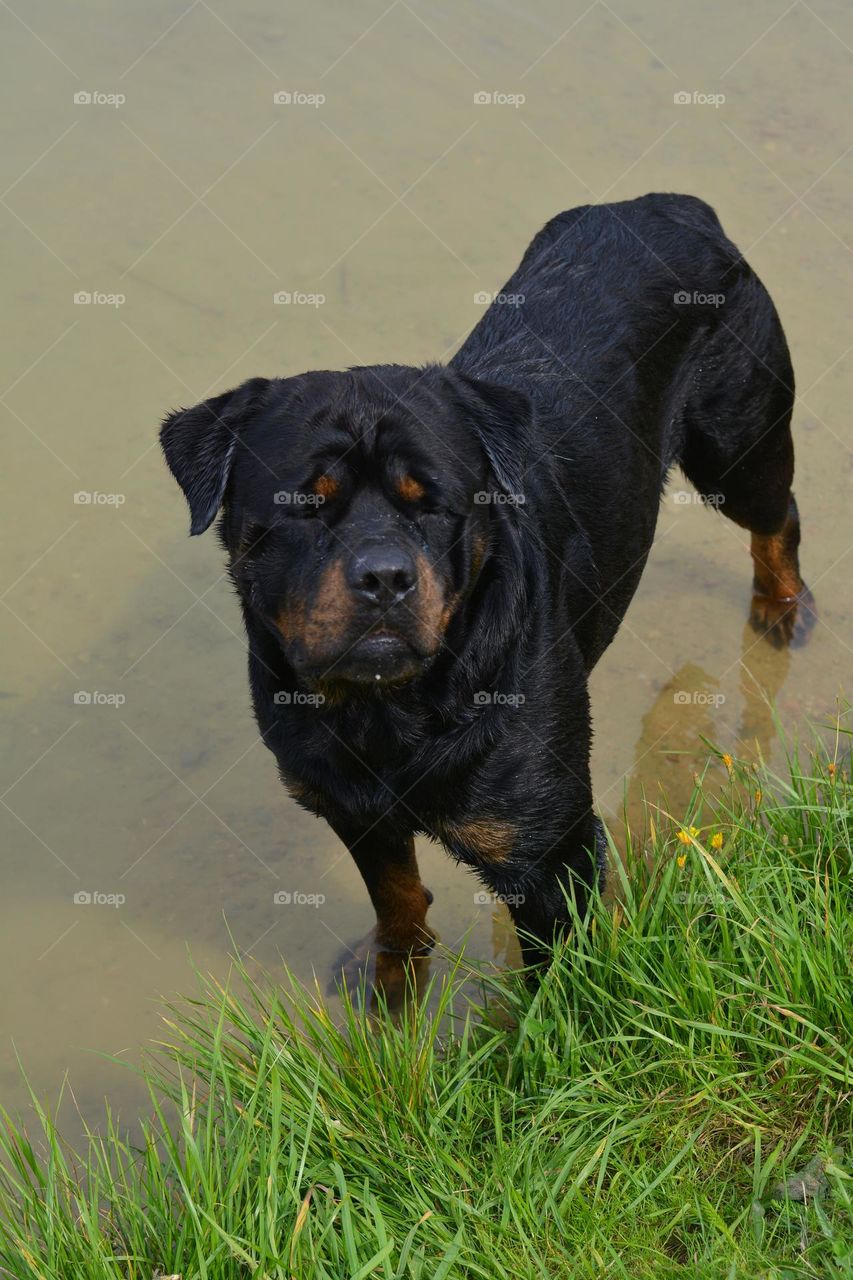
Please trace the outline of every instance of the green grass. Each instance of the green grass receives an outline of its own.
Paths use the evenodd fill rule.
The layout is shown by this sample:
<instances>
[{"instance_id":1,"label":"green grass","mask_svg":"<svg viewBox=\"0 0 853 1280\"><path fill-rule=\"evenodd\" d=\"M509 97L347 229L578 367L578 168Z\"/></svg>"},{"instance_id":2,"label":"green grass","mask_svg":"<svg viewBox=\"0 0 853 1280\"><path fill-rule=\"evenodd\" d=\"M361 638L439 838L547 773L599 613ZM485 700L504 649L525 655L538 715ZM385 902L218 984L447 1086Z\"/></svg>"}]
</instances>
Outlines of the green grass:
<instances>
[{"instance_id":1,"label":"green grass","mask_svg":"<svg viewBox=\"0 0 853 1280\"><path fill-rule=\"evenodd\" d=\"M460 989L467 972L461 963L430 999L397 1019L368 1017L349 1002L336 1021L319 997L290 980L286 994L238 975L227 992L208 981L199 997L167 1010L167 1047L147 1067L152 1110L141 1147L133 1149L110 1120L78 1156L68 1151L43 1109L34 1137L8 1123L0 1179L0 1275L23 1278L229 1278L246 1277L447 1278L632 1277L848 1277L851 1273L851 1001L850 958L851 783L821 755L776 781L714 758L681 826L658 816L644 849L630 848L617 880L616 909L597 903L589 932L577 931L535 992L513 975L478 979L489 1000L485 1018ZM803 1205L772 1191L818 1157L824 1192ZM723 781L722 798L707 799L713 777Z\"/></svg>"}]
</instances>

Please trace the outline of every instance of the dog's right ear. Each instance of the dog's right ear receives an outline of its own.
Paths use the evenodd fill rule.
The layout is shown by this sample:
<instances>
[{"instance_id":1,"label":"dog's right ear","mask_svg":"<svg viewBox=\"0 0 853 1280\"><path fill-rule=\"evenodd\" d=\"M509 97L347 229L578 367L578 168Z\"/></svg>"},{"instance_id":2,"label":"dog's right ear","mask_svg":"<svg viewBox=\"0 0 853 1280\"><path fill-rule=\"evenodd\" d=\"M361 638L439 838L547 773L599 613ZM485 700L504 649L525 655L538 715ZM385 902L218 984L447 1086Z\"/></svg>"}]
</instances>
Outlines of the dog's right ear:
<instances>
[{"instance_id":1,"label":"dog's right ear","mask_svg":"<svg viewBox=\"0 0 853 1280\"><path fill-rule=\"evenodd\" d=\"M263 401L263 394L270 384L270 379L253 378L240 386L188 409L181 409L168 415L161 426L160 439L167 463L187 499L191 516L190 534L196 535L205 531L213 521L222 503L229 477L234 453L240 432Z\"/></svg>"}]
</instances>

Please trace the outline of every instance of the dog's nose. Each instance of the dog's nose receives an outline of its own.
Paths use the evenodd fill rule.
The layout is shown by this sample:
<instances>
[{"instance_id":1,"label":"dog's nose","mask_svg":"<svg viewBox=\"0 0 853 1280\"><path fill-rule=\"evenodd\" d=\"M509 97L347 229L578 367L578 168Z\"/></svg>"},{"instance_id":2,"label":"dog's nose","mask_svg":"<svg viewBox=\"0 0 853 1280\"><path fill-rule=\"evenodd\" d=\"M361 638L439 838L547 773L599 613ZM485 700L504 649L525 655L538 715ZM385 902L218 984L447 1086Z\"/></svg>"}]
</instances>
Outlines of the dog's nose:
<instances>
[{"instance_id":1,"label":"dog's nose","mask_svg":"<svg viewBox=\"0 0 853 1280\"><path fill-rule=\"evenodd\" d=\"M376 547L355 556L349 564L348 581L353 592L370 602L387 608L396 604L413 590L416 579L415 567L412 559L403 549Z\"/></svg>"}]
</instances>

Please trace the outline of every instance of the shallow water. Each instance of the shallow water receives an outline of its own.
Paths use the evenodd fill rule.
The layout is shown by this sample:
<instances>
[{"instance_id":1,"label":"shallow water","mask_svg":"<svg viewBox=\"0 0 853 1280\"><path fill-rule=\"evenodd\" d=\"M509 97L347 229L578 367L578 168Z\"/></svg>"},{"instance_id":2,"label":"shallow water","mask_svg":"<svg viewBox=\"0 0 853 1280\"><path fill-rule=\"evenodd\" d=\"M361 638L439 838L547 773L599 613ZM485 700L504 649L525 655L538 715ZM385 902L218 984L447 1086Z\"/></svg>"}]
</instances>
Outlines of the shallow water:
<instances>
[{"instance_id":1,"label":"shallow water","mask_svg":"<svg viewBox=\"0 0 853 1280\"><path fill-rule=\"evenodd\" d=\"M67 1072L73 1092L61 1106L67 1128L98 1116L104 1092L131 1118L143 1095L99 1054L134 1057L157 1030L157 995L191 987L190 962L224 977L233 948L275 971L280 961L322 984L373 920L352 861L327 828L298 809L282 790L250 715L240 620L214 536L189 541L184 501L160 460L155 428L164 411L257 373L448 357L483 311L475 294L499 289L540 224L562 207L658 189L691 191L710 200L773 293L789 335L801 394L794 417L804 573L816 595L821 621L805 650L777 653L746 626L750 572L745 533L693 501L679 476L664 503L652 560L619 635L593 676L594 778L600 811L615 820L627 786L632 813L641 792L678 812L707 753L702 738L782 768L784 756L768 695L786 732L829 721L850 679L853 460L848 413L853 391L849 301L853 279L853 16L845 3L673 4L379 4L161 3L136 7L37 0L16 16L0 9L8 97L2 220L12 321L1 353L8 452L2 558L4 900L0 909L0 1104L26 1107L18 1055L37 1089L55 1098ZM450 948L466 937L471 958L502 964L518 955L505 910L476 901L477 884L436 848L422 846L424 877L437 896L430 919ZM725 96L725 102L674 103L675 92ZM125 102L73 102L78 93L124 96ZM274 304L277 290L326 299ZM475 104L475 92L526 99ZM77 292L125 298L79 303Z\"/></svg>"}]
</instances>

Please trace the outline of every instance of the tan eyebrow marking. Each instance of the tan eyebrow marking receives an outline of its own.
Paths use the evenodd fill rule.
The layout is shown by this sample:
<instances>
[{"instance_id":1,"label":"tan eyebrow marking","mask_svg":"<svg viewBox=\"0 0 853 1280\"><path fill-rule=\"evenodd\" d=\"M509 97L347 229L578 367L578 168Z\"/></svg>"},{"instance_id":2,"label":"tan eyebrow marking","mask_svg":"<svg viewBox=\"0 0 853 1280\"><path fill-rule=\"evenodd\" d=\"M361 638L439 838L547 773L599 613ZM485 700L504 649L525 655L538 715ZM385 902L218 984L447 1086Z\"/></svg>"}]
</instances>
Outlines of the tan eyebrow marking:
<instances>
[{"instance_id":1,"label":"tan eyebrow marking","mask_svg":"<svg viewBox=\"0 0 853 1280\"><path fill-rule=\"evenodd\" d=\"M424 487L410 475L406 474L400 478L395 482L395 486L398 493L405 501L414 502L423 498L425 494Z\"/></svg>"},{"instance_id":2,"label":"tan eyebrow marking","mask_svg":"<svg viewBox=\"0 0 853 1280\"><path fill-rule=\"evenodd\" d=\"M313 485L313 490L315 494L325 499L330 499L336 497L340 489L339 482L329 475L324 473L319 476L315 481Z\"/></svg>"}]
</instances>

